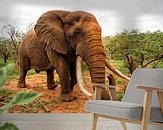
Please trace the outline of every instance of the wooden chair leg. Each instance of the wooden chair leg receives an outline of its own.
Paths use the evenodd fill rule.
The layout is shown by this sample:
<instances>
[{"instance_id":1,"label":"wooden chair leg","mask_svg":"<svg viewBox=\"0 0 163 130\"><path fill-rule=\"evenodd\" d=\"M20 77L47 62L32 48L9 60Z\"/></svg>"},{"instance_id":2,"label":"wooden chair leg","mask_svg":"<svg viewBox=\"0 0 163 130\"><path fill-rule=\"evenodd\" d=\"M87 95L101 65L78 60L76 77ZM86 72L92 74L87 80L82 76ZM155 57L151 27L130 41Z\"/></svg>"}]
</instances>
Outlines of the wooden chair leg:
<instances>
[{"instance_id":1,"label":"wooden chair leg","mask_svg":"<svg viewBox=\"0 0 163 130\"><path fill-rule=\"evenodd\" d=\"M111 100L115 101L119 100L117 98L116 92L116 88L107 88L107 90L109 93ZM109 85L114 86L116 86L116 84L114 76L111 74L110 74L107 76L109 81Z\"/></svg>"},{"instance_id":2,"label":"wooden chair leg","mask_svg":"<svg viewBox=\"0 0 163 130\"><path fill-rule=\"evenodd\" d=\"M118 100L116 94L116 90L112 88L107 88L107 90L109 93L109 95L112 101L117 101Z\"/></svg>"},{"instance_id":3,"label":"wooden chair leg","mask_svg":"<svg viewBox=\"0 0 163 130\"><path fill-rule=\"evenodd\" d=\"M162 114L163 114L163 92L157 92L158 97L159 101Z\"/></svg>"},{"instance_id":4,"label":"wooden chair leg","mask_svg":"<svg viewBox=\"0 0 163 130\"><path fill-rule=\"evenodd\" d=\"M98 118L93 112L92 119L93 117L92 122L92 130L96 130L97 123L98 119Z\"/></svg>"},{"instance_id":5,"label":"wooden chair leg","mask_svg":"<svg viewBox=\"0 0 163 130\"><path fill-rule=\"evenodd\" d=\"M143 114L141 124L141 130L147 130L148 125L150 117L151 106L152 98L152 91L148 90L150 91L145 91L144 99Z\"/></svg>"},{"instance_id":6,"label":"wooden chair leg","mask_svg":"<svg viewBox=\"0 0 163 130\"><path fill-rule=\"evenodd\" d=\"M121 121L122 126L124 130L127 130L127 126L126 126L125 122Z\"/></svg>"}]
</instances>

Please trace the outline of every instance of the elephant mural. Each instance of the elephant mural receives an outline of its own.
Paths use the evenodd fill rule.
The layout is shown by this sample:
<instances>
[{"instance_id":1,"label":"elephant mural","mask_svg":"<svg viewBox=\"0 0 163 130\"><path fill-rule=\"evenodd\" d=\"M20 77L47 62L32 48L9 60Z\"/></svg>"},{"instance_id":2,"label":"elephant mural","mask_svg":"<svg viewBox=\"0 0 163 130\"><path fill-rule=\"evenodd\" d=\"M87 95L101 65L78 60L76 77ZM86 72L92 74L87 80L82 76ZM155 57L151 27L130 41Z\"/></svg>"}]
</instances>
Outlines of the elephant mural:
<instances>
[{"instance_id":1,"label":"elephant mural","mask_svg":"<svg viewBox=\"0 0 163 130\"><path fill-rule=\"evenodd\" d=\"M33 30L29 31L23 38L19 48L18 60L20 72L20 75L18 83L18 87L26 87L25 79L28 69L34 68L36 72L46 71L47 75L47 87L50 89L54 89L56 86L53 74L54 68L59 76L61 84L61 90L60 99L63 101L71 101L75 98L71 94L74 86L77 82L77 75L75 74L80 74L80 72L76 72L76 60L79 67L83 60L88 66L90 73L91 78L91 82L96 83L105 84L105 65L109 67L112 71L120 75L121 77L126 78L123 74L121 74L114 68L110 64L106 62L105 57L104 48L102 44L101 33L101 29L95 17L91 14L86 12L80 11L71 12L67 11L59 11L55 10L53 11L49 11L45 13L38 19L36 24ZM81 87L83 92L89 95L89 94L81 84L83 80L79 80L79 84Z\"/></svg>"}]
</instances>

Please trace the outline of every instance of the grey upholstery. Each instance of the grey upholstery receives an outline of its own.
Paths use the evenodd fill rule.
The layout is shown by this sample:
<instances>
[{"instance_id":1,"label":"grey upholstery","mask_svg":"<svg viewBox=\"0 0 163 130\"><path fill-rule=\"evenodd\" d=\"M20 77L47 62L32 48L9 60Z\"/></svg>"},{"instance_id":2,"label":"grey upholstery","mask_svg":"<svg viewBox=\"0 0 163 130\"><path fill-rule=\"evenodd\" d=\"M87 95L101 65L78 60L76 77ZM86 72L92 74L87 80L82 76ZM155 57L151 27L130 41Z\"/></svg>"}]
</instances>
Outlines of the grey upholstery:
<instances>
[{"instance_id":1,"label":"grey upholstery","mask_svg":"<svg viewBox=\"0 0 163 130\"><path fill-rule=\"evenodd\" d=\"M86 111L98 114L106 115L110 116L123 118L128 119L137 120L141 120L142 116L143 106L144 96L144 92L145 91L136 89L137 86L147 86L163 88L163 69L137 69L133 74L129 82L128 87L128 88L124 97L122 100L122 102L112 101L97 100L87 101L86 107ZM161 113L160 107L158 101L157 95L155 94L153 95L152 106L151 115L150 120L152 121L159 122L163 122L163 116Z\"/></svg>"},{"instance_id":2,"label":"grey upholstery","mask_svg":"<svg viewBox=\"0 0 163 130\"><path fill-rule=\"evenodd\" d=\"M127 102L138 103L143 104L144 95L144 91L136 89L137 86L147 86L163 88L163 69L137 69L133 74L128 84L127 90L122 101ZM152 106L159 106L158 99L156 94L156 92L153 96Z\"/></svg>"},{"instance_id":3,"label":"grey upholstery","mask_svg":"<svg viewBox=\"0 0 163 130\"><path fill-rule=\"evenodd\" d=\"M112 116L117 117L121 117L127 119L132 119L139 120L141 118L142 106L141 104L137 104L124 102L122 103L123 102L113 101L115 102L111 101L104 101L98 100L94 100L92 101L88 101L86 106L86 110L89 112L97 113L99 114Z\"/></svg>"},{"instance_id":4,"label":"grey upholstery","mask_svg":"<svg viewBox=\"0 0 163 130\"><path fill-rule=\"evenodd\" d=\"M97 113L99 114L111 116L116 117L127 119L134 120L141 120L142 116L143 105L135 103L122 102L114 101L104 101L98 100L94 100L92 101L88 101L86 106L86 110L89 112ZM159 122L163 122L163 117L162 115L159 107L154 107L152 108L151 117L151 121Z\"/></svg>"}]
</instances>

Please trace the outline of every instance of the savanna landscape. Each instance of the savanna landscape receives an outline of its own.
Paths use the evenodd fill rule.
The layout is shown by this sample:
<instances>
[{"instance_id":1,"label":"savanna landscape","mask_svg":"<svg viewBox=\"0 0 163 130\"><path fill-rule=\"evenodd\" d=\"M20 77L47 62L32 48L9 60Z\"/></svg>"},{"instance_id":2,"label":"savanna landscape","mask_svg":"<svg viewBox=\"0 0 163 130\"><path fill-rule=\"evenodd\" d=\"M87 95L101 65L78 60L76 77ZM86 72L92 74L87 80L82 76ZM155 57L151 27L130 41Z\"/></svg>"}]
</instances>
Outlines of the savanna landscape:
<instances>
[{"instance_id":1,"label":"savanna landscape","mask_svg":"<svg viewBox=\"0 0 163 130\"><path fill-rule=\"evenodd\" d=\"M27 0L2 0L0 11L0 130L84 130L88 130L92 128L92 130L126 129L133 130L139 129L146 130L162 130L162 128L156 125L162 124L162 90L160 86L162 86L163 52L163 1L159 0L127 0L123 1L109 0L105 0L101 1L97 0L88 1L78 0L62 0L58 1L44 0L39 1ZM103 101L105 100L113 100L111 101Z\"/></svg>"},{"instance_id":2,"label":"savanna landscape","mask_svg":"<svg viewBox=\"0 0 163 130\"><path fill-rule=\"evenodd\" d=\"M17 112L17 113L21 112L26 113L33 112L31 113L40 112L50 112L54 113L58 112L77 113L85 112L85 105L86 101L94 97L89 97L82 93L78 85L76 85L72 94L76 99L70 102L64 102L59 99L59 94L61 90L60 85L60 81L56 72L54 76L55 82L57 83L57 87L53 90L48 90L46 83L46 75L44 71L38 74L33 70L29 70L27 78L27 88L18 88L17 86L19 74L18 68L16 67L17 51L22 37L23 37L24 33L19 32L18 27L11 25L7 25L2 28L2 32L4 31L8 33L8 38L1 37L0 42L0 57L1 55L0 64L1 68L0 72L0 76L5 78L1 78L0 83L1 81L0 96L0 105L2 109L5 104L10 102L15 95L19 92L25 91L26 92L32 92L39 93L43 94L32 101L32 102L19 105L15 105L7 110L11 113ZM125 30L125 31L114 36L108 37L103 37L103 44L105 49L105 53L109 61L113 66L117 68L126 75L130 76L136 68L163 68L163 52L162 54L163 46L163 34L161 31L149 32L140 32L139 30L135 30L129 31ZM115 75L110 70L106 69L106 76L111 73L112 73L116 82L116 93L119 100L122 98L125 92L127 81ZM89 84L90 80L90 76L87 65L83 64L83 75L87 90L93 92L92 88ZM6 65L14 63L14 67L8 71L4 69ZM106 77L106 81L108 84L108 80Z\"/></svg>"}]
</instances>

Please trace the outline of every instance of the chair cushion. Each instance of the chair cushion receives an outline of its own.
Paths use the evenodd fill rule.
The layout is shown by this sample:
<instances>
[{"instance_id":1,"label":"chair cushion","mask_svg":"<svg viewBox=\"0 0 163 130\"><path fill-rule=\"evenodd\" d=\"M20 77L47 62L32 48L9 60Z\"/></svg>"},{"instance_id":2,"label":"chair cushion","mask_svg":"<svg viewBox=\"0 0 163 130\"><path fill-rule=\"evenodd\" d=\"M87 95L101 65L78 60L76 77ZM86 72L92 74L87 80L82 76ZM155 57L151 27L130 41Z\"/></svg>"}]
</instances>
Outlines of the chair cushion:
<instances>
[{"instance_id":1,"label":"chair cushion","mask_svg":"<svg viewBox=\"0 0 163 130\"><path fill-rule=\"evenodd\" d=\"M131 103L125 102L112 101L98 100L90 100L92 101L87 101L86 106L86 111L95 113L99 114L106 115L110 116L123 118L131 120L141 120L143 108L142 104ZM160 108L152 108L151 117L151 121L162 122L163 122L163 117L161 113Z\"/></svg>"}]
</instances>

